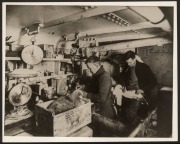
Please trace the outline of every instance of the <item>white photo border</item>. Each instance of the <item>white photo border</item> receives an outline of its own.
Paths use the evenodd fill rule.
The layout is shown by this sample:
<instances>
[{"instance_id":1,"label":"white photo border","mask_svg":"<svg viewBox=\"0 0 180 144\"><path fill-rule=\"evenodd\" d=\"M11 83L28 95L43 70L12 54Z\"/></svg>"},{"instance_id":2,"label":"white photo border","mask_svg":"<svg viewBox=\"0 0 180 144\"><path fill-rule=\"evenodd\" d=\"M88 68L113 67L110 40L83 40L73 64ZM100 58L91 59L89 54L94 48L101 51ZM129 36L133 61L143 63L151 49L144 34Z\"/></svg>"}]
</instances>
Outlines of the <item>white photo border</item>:
<instances>
[{"instance_id":1,"label":"white photo border","mask_svg":"<svg viewBox=\"0 0 180 144\"><path fill-rule=\"evenodd\" d=\"M3 142L132 142L130 141L137 142L155 142L160 141L158 142L165 141L177 141L178 139L178 98L177 100L178 92L177 94L178 86L178 82L177 84L178 79L177 75L178 71L177 66L177 53L178 55L177 48L177 2L173 1L163 1L159 2L153 1L154 2L149 2L145 1L147 2L92 2L47 2L3 2L2 5L2 39L2 71L2 79L4 83L5 81L5 45L6 23L6 6L9 5L93 5L114 6L112 5L118 6L116 5L123 6L161 6L174 7L174 13L173 18L174 16L173 37L173 121L172 138L121 138L123 137L117 138L98 138L86 137L88 138L80 137L34 137L4 136L4 107L5 109L4 99L5 91L4 93L5 85L2 85L2 134Z\"/></svg>"}]
</instances>

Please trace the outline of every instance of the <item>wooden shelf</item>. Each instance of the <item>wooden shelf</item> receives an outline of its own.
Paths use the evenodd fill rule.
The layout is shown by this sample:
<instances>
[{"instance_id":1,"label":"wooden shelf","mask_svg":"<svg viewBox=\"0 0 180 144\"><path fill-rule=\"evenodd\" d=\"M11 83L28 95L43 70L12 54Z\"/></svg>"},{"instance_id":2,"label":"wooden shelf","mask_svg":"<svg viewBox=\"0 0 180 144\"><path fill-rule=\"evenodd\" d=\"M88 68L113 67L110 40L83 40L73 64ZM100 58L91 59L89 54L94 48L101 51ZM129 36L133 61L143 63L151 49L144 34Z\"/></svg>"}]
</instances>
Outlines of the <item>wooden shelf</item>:
<instances>
[{"instance_id":1,"label":"wooden shelf","mask_svg":"<svg viewBox=\"0 0 180 144\"><path fill-rule=\"evenodd\" d=\"M61 59L47 58L43 58L43 61L58 61L63 62L72 63L71 60L72 59ZM21 58L19 57L6 57L5 60L9 60L13 61L17 60L21 60Z\"/></svg>"},{"instance_id":2,"label":"wooden shelf","mask_svg":"<svg viewBox=\"0 0 180 144\"><path fill-rule=\"evenodd\" d=\"M63 62L72 63L71 60L72 59L59 59L47 58L43 58L43 61L58 61Z\"/></svg>"},{"instance_id":3,"label":"wooden shelf","mask_svg":"<svg viewBox=\"0 0 180 144\"><path fill-rule=\"evenodd\" d=\"M6 57L5 60L21 60L20 57Z\"/></svg>"}]
</instances>

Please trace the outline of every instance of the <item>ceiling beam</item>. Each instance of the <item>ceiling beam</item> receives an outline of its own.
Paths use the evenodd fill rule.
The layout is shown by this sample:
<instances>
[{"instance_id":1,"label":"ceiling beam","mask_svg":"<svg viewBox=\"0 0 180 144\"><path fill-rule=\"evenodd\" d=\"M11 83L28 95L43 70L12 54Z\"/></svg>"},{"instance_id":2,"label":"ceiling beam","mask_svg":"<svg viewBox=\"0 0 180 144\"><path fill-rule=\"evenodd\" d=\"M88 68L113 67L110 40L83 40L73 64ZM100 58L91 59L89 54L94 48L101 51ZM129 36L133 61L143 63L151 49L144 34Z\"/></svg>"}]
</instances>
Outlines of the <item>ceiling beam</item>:
<instances>
[{"instance_id":1,"label":"ceiling beam","mask_svg":"<svg viewBox=\"0 0 180 144\"><path fill-rule=\"evenodd\" d=\"M86 32L81 33L81 36L90 35L95 35L105 33L113 33L118 32L129 31L133 30L132 31L148 28L161 28L165 31L167 32L171 32L172 30L170 25L168 21L166 20L164 20L164 21L158 24L153 24L150 22L145 22L129 25L131 26L125 26L123 27L115 25L109 28L105 28L95 29L88 31L84 31Z\"/></svg>"},{"instance_id":2,"label":"ceiling beam","mask_svg":"<svg viewBox=\"0 0 180 144\"><path fill-rule=\"evenodd\" d=\"M78 20L90 17L99 15L115 11L118 11L123 10L128 8L123 6L122 7L118 6L111 6L113 7L105 6L100 6L95 8L82 12L78 13L63 17L55 19L56 20L52 20L44 23L44 27L42 28L46 28L61 24L67 23L70 22L74 22Z\"/></svg>"},{"instance_id":3,"label":"ceiling beam","mask_svg":"<svg viewBox=\"0 0 180 144\"><path fill-rule=\"evenodd\" d=\"M155 45L162 46L163 44L172 43L172 41L170 39L161 37L154 37L156 38L152 38L146 39L136 40L125 42L118 43L114 44L107 45L94 47L92 50L92 51L96 50L94 51L99 51L99 52L115 50L126 49L137 48L142 47L151 46Z\"/></svg>"}]
</instances>

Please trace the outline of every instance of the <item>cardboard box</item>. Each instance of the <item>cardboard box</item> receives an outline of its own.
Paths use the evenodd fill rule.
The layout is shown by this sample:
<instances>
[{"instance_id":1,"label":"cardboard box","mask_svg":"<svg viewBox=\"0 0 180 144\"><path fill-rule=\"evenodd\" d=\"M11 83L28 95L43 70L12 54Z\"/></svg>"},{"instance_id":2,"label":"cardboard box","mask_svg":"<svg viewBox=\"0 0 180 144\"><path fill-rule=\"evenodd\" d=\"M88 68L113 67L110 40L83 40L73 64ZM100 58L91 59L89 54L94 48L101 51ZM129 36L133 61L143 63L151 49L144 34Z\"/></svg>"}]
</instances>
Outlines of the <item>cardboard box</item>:
<instances>
[{"instance_id":1,"label":"cardboard box","mask_svg":"<svg viewBox=\"0 0 180 144\"><path fill-rule=\"evenodd\" d=\"M92 119L91 118L91 104L90 100L89 102L85 104L75 108L62 113L56 115L52 113L46 109L48 105L53 101L51 100L52 101L43 102L45 103L36 104L35 109L35 116L39 131L40 134L44 136L66 136L74 132L90 123L91 123Z\"/></svg>"}]
</instances>

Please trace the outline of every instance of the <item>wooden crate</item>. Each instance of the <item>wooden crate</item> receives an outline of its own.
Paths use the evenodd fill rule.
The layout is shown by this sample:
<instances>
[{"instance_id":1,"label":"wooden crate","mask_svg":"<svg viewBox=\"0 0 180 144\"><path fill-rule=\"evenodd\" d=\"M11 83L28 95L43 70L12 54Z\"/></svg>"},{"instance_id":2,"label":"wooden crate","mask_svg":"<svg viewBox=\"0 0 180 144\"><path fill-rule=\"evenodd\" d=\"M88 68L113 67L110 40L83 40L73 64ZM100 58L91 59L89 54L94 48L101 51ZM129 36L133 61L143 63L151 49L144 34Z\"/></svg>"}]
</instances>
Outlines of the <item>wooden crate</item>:
<instances>
[{"instance_id":1,"label":"wooden crate","mask_svg":"<svg viewBox=\"0 0 180 144\"><path fill-rule=\"evenodd\" d=\"M91 123L91 103L90 101L87 103L78 107L56 115L52 113L46 109L47 107L52 101L49 101L35 105L35 116L39 131L43 136L66 136L85 126L90 123Z\"/></svg>"},{"instance_id":2,"label":"wooden crate","mask_svg":"<svg viewBox=\"0 0 180 144\"><path fill-rule=\"evenodd\" d=\"M90 127L86 126L82 128L66 136L69 137L93 137L93 131Z\"/></svg>"},{"instance_id":3,"label":"wooden crate","mask_svg":"<svg viewBox=\"0 0 180 144\"><path fill-rule=\"evenodd\" d=\"M69 137L93 137L93 131L90 127L86 126L82 128L66 136ZM28 137L41 136L39 133L37 133L36 129L30 129L32 130L25 131L16 135L17 136L24 136Z\"/></svg>"}]
</instances>

